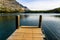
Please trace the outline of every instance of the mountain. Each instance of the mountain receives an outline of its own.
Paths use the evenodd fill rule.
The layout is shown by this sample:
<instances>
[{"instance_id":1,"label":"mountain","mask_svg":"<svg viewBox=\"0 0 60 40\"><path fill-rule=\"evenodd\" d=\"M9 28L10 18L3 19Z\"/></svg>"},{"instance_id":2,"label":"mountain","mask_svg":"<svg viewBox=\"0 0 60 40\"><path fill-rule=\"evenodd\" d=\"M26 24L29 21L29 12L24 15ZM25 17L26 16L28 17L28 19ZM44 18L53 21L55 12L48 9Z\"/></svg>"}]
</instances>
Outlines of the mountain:
<instances>
[{"instance_id":1,"label":"mountain","mask_svg":"<svg viewBox=\"0 0 60 40\"><path fill-rule=\"evenodd\" d=\"M21 3L20 6L24 9L24 13L30 11L30 9L25 6L24 7Z\"/></svg>"},{"instance_id":2,"label":"mountain","mask_svg":"<svg viewBox=\"0 0 60 40\"><path fill-rule=\"evenodd\" d=\"M25 8L21 6L24 6L20 4L15 0L0 0L0 14L1 12L4 13L2 12L6 13L15 12L13 13L18 12L25 12Z\"/></svg>"}]
</instances>

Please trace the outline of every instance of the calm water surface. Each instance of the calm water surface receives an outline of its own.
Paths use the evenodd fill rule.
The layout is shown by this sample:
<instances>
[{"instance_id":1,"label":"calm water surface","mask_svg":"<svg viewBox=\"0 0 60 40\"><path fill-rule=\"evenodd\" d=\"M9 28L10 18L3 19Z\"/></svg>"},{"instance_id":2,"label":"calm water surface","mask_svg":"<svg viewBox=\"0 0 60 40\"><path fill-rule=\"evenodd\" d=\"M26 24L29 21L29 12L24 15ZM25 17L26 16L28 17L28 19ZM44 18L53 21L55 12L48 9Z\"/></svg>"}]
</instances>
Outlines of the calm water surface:
<instances>
[{"instance_id":1,"label":"calm water surface","mask_svg":"<svg viewBox=\"0 0 60 40\"><path fill-rule=\"evenodd\" d=\"M16 26L15 20L15 16L0 16L0 40L5 40L15 31L16 27L15 24Z\"/></svg>"},{"instance_id":2,"label":"calm water surface","mask_svg":"<svg viewBox=\"0 0 60 40\"><path fill-rule=\"evenodd\" d=\"M22 25L25 26L38 26L39 24L39 16L35 16L31 15L33 16L29 16L20 20L21 27Z\"/></svg>"}]
</instances>

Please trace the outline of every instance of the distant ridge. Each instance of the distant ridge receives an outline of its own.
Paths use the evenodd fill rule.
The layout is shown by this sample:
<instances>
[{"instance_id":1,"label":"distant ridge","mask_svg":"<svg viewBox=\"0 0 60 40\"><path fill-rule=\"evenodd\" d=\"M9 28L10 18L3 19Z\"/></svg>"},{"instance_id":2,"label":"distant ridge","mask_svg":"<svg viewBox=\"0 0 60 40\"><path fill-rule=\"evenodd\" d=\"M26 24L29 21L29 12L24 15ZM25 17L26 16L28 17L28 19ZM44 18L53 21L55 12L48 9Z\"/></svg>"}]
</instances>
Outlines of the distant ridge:
<instances>
[{"instance_id":1,"label":"distant ridge","mask_svg":"<svg viewBox=\"0 0 60 40\"><path fill-rule=\"evenodd\" d=\"M38 10L40 11L34 10L36 11L30 10L25 13L60 13L60 7L58 8L57 8L50 10Z\"/></svg>"}]
</instances>

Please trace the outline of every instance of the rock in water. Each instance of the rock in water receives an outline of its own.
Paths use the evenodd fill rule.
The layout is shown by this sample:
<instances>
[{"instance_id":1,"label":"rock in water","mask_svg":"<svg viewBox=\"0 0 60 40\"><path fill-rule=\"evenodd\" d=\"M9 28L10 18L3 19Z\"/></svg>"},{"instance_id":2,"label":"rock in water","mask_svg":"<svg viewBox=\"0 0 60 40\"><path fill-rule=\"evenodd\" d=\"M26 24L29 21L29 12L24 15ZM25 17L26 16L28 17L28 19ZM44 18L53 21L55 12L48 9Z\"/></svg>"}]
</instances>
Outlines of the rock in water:
<instances>
[{"instance_id":1,"label":"rock in water","mask_svg":"<svg viewBox=\"0 0 60 40\"><path fill-rule=\"evenodd\" d=\"M24 8L15 0L0 0L0 12L5 12L3 13L10 12L24 12Z\"/></svg>"}]
</instances>

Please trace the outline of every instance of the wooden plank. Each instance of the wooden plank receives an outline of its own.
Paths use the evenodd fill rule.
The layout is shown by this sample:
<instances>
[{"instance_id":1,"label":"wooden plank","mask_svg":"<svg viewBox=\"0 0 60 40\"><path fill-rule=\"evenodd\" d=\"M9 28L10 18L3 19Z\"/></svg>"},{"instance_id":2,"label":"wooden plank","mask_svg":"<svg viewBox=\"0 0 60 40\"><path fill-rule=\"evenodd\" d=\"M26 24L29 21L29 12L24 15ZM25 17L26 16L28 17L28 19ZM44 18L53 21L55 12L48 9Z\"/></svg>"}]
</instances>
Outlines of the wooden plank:
<instances>
[{"instance_id":1,"label":"wooden plank","mask_svg":"<svg viewBox=\"0 0 60 40\"><path fill-rule=\"evenodd\" d=\"M23 27L30 28L38 28L38 26L19 26L21 27L25 28Z\"/></svg>"},{"instance_id":2,"label":"wooden plank","mask_svg":"<svg viewBox=\"0 0 60 40\"><path fill-rule=\"evenodd\" d=\"M41 28L27 28L23 27L25 28L20 28L15 31L7 40L38 40L36 39L40 40L43 40L44 36L41 30Z\"/></svg>"}]
</instances>

